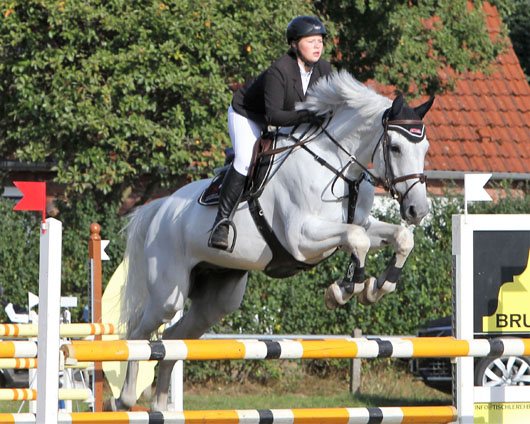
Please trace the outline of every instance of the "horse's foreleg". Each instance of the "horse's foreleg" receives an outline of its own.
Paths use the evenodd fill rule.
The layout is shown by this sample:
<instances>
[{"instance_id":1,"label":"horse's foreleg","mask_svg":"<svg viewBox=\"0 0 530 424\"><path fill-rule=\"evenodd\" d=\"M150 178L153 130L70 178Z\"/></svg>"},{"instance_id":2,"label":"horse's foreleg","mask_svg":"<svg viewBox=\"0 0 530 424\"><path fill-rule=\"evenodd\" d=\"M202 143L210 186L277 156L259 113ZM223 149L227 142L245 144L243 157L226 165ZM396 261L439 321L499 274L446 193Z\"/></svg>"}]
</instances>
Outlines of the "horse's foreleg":
<instances>
[{"instance_id":1,"label":"horse's foreleg","mask_svg":"<svg viewBox=\"0 0 530 424\"><path fill-rule=\"evenodd\" d=\"M314 219L305 223L302 228L302 233L305 239L301 246L305 255L310 257L310 249L322 253L338 247L352 254L351 259L345 278L341 280L336 281L329 286L324 295L326 307L332 309L344 304L355 294L359 293L364 287L362 282L364 278L365 259L370 247L370 240L364 228L358 225L332 223L314 218Z\"/></svg>"},{"instance_id":2,"label":"horse's foreleg","mask_svg":"<svg viewBox=\"0 0 530 424\"><path fill-rule=\"evenodd\" d=\"M332 310L341 305L343 305L353 296L362 292L365 286L363 280L364 280L365 270L364 263L362 266L360 261L354 253L352 253L345 277L332 283L327 289L324 296L325 300L325 304L327 308Z\"/></svg>"},{"instance_id":3,"label":"horse's foreleg","mask_svg":"<svg viewBox=\"0 0 530 424\"><path fill-rule=\"evenodd\" d=\"M368 230L372 248L376 249L387 245L392 244L394 248L394 254L386 269L381 273L378 279L371 277L364 282L365 288L359 296L359 301L366 306L378 302L383 295L394 291L402 270L407 258L412 250L414 245L414 240L412 232L407 228L402 226L380 222L371 218L370 226Z\"/></svg>"}]
</instances>

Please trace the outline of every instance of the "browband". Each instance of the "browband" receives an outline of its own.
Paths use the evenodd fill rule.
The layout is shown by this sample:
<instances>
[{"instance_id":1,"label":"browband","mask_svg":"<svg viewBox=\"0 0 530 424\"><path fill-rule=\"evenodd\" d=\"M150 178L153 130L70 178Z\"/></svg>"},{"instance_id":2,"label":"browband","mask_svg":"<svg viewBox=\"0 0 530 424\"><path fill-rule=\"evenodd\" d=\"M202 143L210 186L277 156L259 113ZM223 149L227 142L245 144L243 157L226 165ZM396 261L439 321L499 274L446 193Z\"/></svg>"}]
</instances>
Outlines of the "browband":
<instances>
[{"instance_id":1,"label":"browband","mask_svg":"<svg viewBox=\"0 0 530 424\"><path fill-rule=\"evenodd\" d=\"M425 137L425 126L422 120L396 120L387 122L388 130L396 131L406 137L410 141L414 143L418 143L422 141Z\"/></svg>"}]
</instances>

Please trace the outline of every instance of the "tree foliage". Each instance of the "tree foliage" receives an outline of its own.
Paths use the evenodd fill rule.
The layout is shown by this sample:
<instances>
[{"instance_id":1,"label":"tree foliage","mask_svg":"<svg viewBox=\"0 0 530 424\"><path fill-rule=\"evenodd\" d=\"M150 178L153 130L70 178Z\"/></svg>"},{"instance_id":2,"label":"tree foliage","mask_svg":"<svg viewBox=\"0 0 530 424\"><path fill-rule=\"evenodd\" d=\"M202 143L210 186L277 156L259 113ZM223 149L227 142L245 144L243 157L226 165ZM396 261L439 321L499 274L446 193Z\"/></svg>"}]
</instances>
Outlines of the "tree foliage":
<instances>
[{"instance_id":1,"label":"tree foliage","mask_svg":"<svg viewBox=\"0 0 530 424\"><path fill-rule=\"evenodd\" d=\"M467 70L472 71L486 69L503 49L506 35L504 29L497 38L492 40L487 32L481 0L419 1L399 0L395 1L381 0L321 0L319 8L326 11L338 27L338 43L334 51L341 65L352 71L361 80L375 78L379 83L395 85L399 91L422 94L426 91L431 94L453 88L454 76ZM504 13L510 13L509 0L490 1Z\"/></svg>"},{"instance_id":2,"label":"tree foliage","mask_svg":"<svg viewBox=\"0 0 530 424\"><path fill-rule=\"evenodd\" d=\"M242 81L264 68L287 48L283 33L290 18L299 13L310 13L307 2L300 0L288 2L276 0L265 3L255 0L240 2L229 1L136 0L88 1L1 0L2 16L0 32L0 155L22 161L55 163L55 181L66 185L68 194L73 195L95 190L118 199L135 183L143 180L150 187L180 183L187 179L205 175L222 159L222 147L229 143L225 123L231 92L227 84L232 81Z\"/></svg>"},{"instance_id":3,"label":"tree foliage","mask_svg":"<svg viewBox=\"0 0 530 424\"><path fill-rule=\"evenodd\" d=\"M302 14L317 14L325 21L329 32L327 47L338 67L345 67L361 80L376 77L381 83L392 83L404 91L418 86L418 90L438 91L450 86L451 80L439 75L441 69L459 72L486 67L503 46L499 40L491 41L486 33L480 1L475 0L473 10L467 7L468 0L437 1L337 0L308 1L304 0L239 1L223 0L184 1L180 0L0 0L0 156L22 162L46 162L54 164L55 181L64 185L69 199L95 190L99 203L120 202L136 187L144 190L137 202L142 203L157 189L178 186L189 180L205 176L223 160L223 150L229 143L225 121L232 94L228 84L242 82L264 69L286 49L285 28L291 17ZM492 0L505 13L509 12L509 0Z\"/></svg>"},{"instance_id":4,"label":"tree foliage","mask_svg":"<svg viewBox=\"0 0 530 424\"><path fill-rule=\"evenodd\" d=\"M505 19L509 28L510 36L514 49L519 59L521 65L530 82L530 0L514 0L514 11Z\"/></svg>"}]
</instances>

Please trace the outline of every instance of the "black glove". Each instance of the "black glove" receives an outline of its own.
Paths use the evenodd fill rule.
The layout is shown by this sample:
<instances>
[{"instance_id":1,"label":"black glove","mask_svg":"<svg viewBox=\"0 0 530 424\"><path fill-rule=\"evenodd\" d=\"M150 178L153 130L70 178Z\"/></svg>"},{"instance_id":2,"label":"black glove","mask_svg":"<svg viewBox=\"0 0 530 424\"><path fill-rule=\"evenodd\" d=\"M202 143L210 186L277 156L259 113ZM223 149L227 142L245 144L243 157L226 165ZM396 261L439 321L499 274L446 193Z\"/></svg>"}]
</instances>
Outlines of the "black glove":
<instances>
[{"instance_id":1,"label":"black glove","mask_svg":"<svg viewBox=\"0 0 530 424\"><path fill-rule=\"evenodd\" d=\"M325 116L320 116L316 114L316 112L311 111L307 110L303 110L300 112L303 112L301 122L306 122L311 124L314 126L321 127L324 122L325 122L326 118Z\"/></svg>"}]
</instances>

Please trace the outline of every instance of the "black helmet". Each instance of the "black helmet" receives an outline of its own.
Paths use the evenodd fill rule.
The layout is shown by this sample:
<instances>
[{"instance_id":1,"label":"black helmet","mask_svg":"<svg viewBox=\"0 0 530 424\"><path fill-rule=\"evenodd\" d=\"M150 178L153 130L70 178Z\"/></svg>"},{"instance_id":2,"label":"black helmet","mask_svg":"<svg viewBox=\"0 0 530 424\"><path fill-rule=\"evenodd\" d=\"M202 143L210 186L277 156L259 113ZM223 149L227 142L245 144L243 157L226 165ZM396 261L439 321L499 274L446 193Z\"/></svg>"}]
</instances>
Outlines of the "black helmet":
<instances>
[{"instance_id":1,"label":"black helmet","mask_svg":"<svg viewBox=\"0 0 530 424\"><path fill-rule=\"evenodd\" d=\"M303 37L313 35L320 35L324 36L327 34L326 29L324 25L318 18L310 16L298 16L291 20L287 27L286 33L288 44L291 44L292 41L296 41Z\"/></svg>"}]
</instances>

